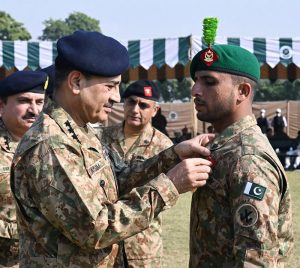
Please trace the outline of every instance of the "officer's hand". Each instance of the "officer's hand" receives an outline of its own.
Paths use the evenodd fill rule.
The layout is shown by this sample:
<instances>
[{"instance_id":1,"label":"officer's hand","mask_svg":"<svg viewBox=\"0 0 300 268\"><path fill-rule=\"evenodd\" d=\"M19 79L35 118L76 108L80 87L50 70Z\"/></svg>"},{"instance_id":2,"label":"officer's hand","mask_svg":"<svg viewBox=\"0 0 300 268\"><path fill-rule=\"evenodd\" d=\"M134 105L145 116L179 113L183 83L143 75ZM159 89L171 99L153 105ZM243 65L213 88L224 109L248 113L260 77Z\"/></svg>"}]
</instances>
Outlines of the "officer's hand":
<instances>
[{"instance_id":1,"label":"officer's hand","mask_svg":"<svg viewBox=\"0 0 300 268\"><path fill-rule=\"evenodd\" d=\"M212 163L206 159L200 158L191 158L182 161L170 170L166 175L170 178L177 189L179 193L183 193L196 190L197 188L205 185L211 171L210 167Z\"/></svg>"},{"instance_id":2,"label":"officer's hand","mask_svg":"<svg viewBox=\"0 0 300 268\"><path fill-rule=\"evenodd\" d=\"M213 140L215 136L215 134L201 134L189 140L184 141L178 144L174 147L175 151L179 157L179 158L183 160L184 159L194 157L201 157L201 156L205 157L209 155L210 155L210 151L206 148L203 146L206 146L209 142Z\"/></svg>"}]
</instances>

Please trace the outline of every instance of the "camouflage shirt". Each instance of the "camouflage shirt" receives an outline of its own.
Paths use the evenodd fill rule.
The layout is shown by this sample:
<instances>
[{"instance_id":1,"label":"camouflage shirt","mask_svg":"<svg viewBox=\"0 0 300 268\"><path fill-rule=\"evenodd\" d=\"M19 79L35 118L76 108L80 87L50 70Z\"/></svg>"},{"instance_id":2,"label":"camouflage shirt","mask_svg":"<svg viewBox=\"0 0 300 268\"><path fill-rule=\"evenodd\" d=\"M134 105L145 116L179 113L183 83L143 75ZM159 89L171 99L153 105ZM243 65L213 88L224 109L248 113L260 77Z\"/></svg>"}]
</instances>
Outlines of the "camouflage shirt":
<instances>
[{"instance_id":1,"label":"camouflage shirt","mask_svg":"<svg viewBox=\"0 0 300 268\"><path fill-rule=\"evenodd\" d=\"M193 194L191 212L190 245L190 267L282 267L293 246L291 199L288 183L282 167L270 144L257 125L254 116L248 116L225 129L212 143L210 147L215 164L211 175L205 187L200 188Z\"/></svg>"},{"instance_id":2,"label":"camouflage shirt","mask_svg":"<svg viewBox=\"0 0 300 268\"><path fill-rule=\"evenodd\" d=\"M156 129L152 127L150 123L146 125L146 127L134 143L130 148L125 148L125 138L123 128L123 124L122 123L104 129L102 137L104 143L118 152L121 157L129 164L134 158L142 161L156 155L165 149L173 145L172 141L165 135ZM161 234L162 217L160 213L149 226L149 228L125 240L125 250L130 267L161 267L162 250L163 249Z\"/></svg>"},{"instance_id":3,"label":"camouflage shirt","mask_svg":"<svg viewBox=\"0 0 300 268\"><path fill-rule=\"evenodd\" d=\"M10 169L13 156L17 146L17 142L13 141L4 124L0 117L0 147L1 151L0 160L0 250L0 266L2 267L14 263L18 263L18 241L16 215L16 211L14 202L12 194L10 188Z\"/></svg>"},{"instance_id":4,"label":"camouflage shirt","mask_svg":"<svg viewBox=\"0 0 300 268\"><path fill-rule=\"evenodd\" d=\"M148 228L151 221L161 211L173 205L178 197L178 193L172 182L166 176L151 181L147 186L130 189L121 182L129 181L130 188L137 179L133 177L137 175L140 179L139 184L144 184L143 179L149 174L148 178L153 178L164 171L166 161L168 167L178 163L178 157L171 148L142 166L136 166L137 172L126 171L125 174L132 174L132 179L120 179L119 189L115 180L110 163L98 139L90 127L80 128L66 112L49 99L37 120L24 136L17 149L13 162L11 176L11 186L16 202L20 242L20 267L124 267L123 256L119 241ZM118 189L121 194L128 192L119 200Z\"/></svg>"}]
</instances>

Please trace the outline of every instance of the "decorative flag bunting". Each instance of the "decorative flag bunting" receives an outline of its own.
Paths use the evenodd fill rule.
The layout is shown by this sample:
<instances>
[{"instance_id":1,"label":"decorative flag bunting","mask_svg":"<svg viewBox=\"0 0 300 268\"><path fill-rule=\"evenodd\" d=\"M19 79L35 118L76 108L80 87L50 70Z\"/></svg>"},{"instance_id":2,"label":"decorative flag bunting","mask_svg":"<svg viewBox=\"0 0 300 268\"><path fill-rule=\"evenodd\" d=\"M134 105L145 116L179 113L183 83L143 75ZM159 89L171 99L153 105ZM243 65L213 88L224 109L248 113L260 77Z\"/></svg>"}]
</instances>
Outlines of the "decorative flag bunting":
<instances>
[{"instance_id":1,"label":"decorative flag bunting","mask_svg":"<svg viewBox=\"0 0 300 268\"><path fill-rule=\"evenodd\" d=\"M153 65L159 68L166 64L172 68L177 64L186 65L195 54L204 47L201 37L192 35L180 38L152 39L129 41L120 41L128 49L130 57L130 67L135 68L141 66L147 70ZM292 63L300 67L300 38L258 38L246 37L242 38L226 37L221 37L217 36L215 44L228 44L240 46L255 54L261 64L267 64L273 68L280 63L286 66ZM53 64L57 54L56 47L56 42L43 41L39 42L13 41L0 41L0 66L9 69L15 67L19 70L23 70L27 66L32 69L43 68Z\"/></svg>"}]
</instances>

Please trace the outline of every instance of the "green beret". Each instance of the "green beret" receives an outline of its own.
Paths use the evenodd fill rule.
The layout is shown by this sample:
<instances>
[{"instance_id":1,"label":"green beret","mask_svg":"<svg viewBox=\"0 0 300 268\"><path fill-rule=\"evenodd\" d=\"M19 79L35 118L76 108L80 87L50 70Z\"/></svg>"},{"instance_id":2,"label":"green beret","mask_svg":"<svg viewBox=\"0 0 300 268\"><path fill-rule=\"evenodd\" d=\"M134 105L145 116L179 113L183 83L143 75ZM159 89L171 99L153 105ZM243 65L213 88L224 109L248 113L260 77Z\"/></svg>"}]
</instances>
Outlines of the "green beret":
<instances>
[{"instance_id":1,"label":"green beret","mask_svg":"<svg viewBox=\"0 0 300 268\"><path fill-rule=\"evenodd\" d=\"M215 45L210 48L203 49L199 52L193 57L190 67L190 73L193 80L195 80L195 72L201 70L208 70L226 73L237 75L249 78L257 82L260 78L260 66L258 61L256 57L252 53L245 49L238 46L230 45Z\"/></svg>"}]
</instances>

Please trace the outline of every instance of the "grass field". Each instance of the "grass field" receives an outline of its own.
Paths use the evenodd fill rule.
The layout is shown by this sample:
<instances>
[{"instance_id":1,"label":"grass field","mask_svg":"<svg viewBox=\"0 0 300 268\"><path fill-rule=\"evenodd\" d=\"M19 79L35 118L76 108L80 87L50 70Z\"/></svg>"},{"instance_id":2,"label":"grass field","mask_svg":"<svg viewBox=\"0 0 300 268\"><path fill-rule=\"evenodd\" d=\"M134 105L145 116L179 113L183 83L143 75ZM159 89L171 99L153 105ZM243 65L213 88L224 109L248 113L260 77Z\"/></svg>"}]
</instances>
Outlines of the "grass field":
<instances>
[{"instance_id":1,"label":"grass field","mask_svg":"<svg viewBox=\"0 0 300 268\"><path fill-rule=\"evenodd\" d=\"M163 230L164 252L164 257L163 268L183 268L188 267L189 227L190 206L192 193L188 193L181 196L175 207L163 213ZM295 171L293 172L288 172L288 176L290 185L293 202L293 221L295 244L294 253L289 260L287 267L300 267L300 191L300 171Z\"/></svg>"}]
</instances>

